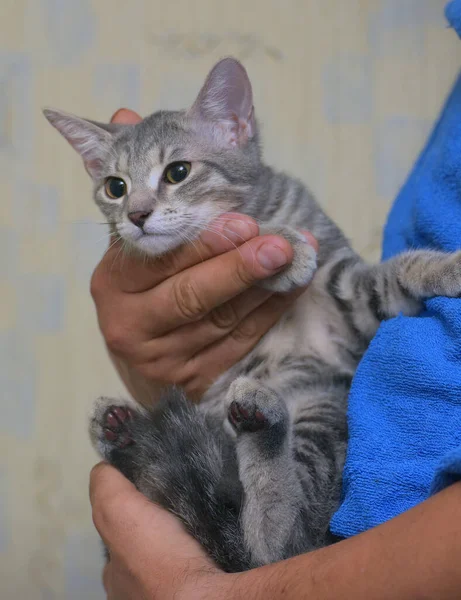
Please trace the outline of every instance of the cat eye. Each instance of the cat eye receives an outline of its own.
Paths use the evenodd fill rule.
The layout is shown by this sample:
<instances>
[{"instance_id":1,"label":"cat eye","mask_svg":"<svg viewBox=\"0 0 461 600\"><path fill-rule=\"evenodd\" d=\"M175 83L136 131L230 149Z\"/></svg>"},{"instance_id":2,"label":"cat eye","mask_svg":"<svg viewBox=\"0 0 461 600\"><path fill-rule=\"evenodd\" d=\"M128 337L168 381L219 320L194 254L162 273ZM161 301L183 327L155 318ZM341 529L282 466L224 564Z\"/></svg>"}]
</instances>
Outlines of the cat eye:
<instances>
[{"instance_id":1,"label":"cat eye","mask_svg":"<svg viewBox=\"0 0 461 600\"><path fill-rule=\"evenodd\" d=\"M116 177L107 177L104 188L106 193L109 198L115 199L119 199L125 195L127 190L127 186L124 180L120 178Z\"/></svg>"},{"instance_id":2,"label":"cat eye","mask_svg":"<svg viewBox=\"0 0 461 600\"><path fill-rule=\"evenodd\" d=\"M164 176L164 181L171 184L176 184L181 182L189 175L191 168L191 164L188 162L176 162L171 164L165 169Z\"/></svg>"}]
</instances>

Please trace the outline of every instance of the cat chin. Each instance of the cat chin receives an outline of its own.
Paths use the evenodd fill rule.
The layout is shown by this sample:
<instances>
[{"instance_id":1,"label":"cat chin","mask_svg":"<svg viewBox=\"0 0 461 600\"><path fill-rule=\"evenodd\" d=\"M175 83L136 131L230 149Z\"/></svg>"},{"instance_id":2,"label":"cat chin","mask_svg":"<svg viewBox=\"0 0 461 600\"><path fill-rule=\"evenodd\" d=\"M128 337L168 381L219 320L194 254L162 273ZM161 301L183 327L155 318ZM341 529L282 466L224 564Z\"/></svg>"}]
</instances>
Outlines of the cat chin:
<instances>
[{"instance_id":1,"label":"cat chin","mask_svg":"<svg viewBox=\"0 0 461 600\"><path fill-rule=\"evenodd\" d=\"M149 234L141 237L135 240L129 239L125 240L129 243L129 246L144 255L152 256L153 257L162 255L175 249L181 245L182 243L181 239L171 235Z\"/></svg>"}]
</instances>

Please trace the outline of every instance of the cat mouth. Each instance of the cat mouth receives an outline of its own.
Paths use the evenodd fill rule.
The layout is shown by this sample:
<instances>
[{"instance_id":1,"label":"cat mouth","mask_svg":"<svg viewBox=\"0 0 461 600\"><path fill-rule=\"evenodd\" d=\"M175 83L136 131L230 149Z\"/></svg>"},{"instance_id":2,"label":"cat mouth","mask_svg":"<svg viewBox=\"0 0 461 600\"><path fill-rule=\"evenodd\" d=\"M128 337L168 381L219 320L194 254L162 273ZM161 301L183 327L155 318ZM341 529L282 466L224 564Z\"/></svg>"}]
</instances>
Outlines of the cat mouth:
<instances>
[{"instance_id":1,"label":"cat mouth","mask_svg":"<svg viewBox=\"0 0 461 600\"><path fill-rule=\"evenodd\" d=\"M146 231L141 228L136 231L134 236L131 232L128 236L119 231L119 235L122 237L127 237L131 240L137 242L137 241L151 237L152 238L172 236L176 232L170 231L172 232L156 231Z\"/></svg>"},{"instance_id":2,"label":"cat mouth","mask_svg":"<svg viewBox=\"0 0 461 600\"><path fill-rule=\"evenodd\" d=\"M155 237L166 236L170 236L174 233L172 232L148 232L142 231L142 236L140 237L146 236Z\"/></svg>"}]
</instances>

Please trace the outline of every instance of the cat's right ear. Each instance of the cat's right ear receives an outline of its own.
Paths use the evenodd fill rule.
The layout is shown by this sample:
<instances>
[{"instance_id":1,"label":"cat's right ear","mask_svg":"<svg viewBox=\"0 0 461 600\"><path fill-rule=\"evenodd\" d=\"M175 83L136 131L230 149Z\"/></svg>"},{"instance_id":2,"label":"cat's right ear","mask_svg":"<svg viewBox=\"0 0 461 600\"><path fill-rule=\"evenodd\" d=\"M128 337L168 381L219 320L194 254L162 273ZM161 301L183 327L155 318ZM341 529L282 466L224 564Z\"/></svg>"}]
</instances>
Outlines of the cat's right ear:
<instances>
[{"instance_id":1,"label":"cat's right ear","mask_svg":"<svg viewBox=\"0 0 461 600\"><path fill-rule=\"evenodd\" d=\"M215 132L217 139L225 145L234 146L242 146L255 135L256 130L254 114L252 88L246 71L242 64L235 59L229 57L218 62L210 72L196 100L189 113L199 119L216 125Z\"/></svg>"},{"instance_id":2,"label":"cat's right ear","mask_svg":"<svg viewBox=\"0 0 461 600\"><path fill-rule=\"evenodd\" d=\"M80 155L82 158L86 169L92 178L96 179L100 176L101 170L110 152L113 133L126 126L122 125L111 124L107 125L80 118L62 111L51 109L44 109L43 113L48 120L63 136Z\"/></svg>"}]
</instances>

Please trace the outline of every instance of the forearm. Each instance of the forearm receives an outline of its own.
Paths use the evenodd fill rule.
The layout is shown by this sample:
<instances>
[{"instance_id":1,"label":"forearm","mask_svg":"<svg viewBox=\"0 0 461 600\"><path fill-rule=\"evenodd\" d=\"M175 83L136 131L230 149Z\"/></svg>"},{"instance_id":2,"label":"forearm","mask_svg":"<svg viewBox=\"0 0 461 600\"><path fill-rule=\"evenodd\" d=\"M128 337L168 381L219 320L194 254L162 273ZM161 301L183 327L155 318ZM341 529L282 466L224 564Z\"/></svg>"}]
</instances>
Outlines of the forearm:
<instances>
[{"instance_id":1,"label":"forearm","mask_svg":"<svg viewBox=\"0 0 461 600\"><path fill-rule=\"evenodd\" d=\"M414 600L419 599L453 600L461 598L461 484L456 484L420 505L392 520L363 534L329 547L279 563L237 575L228 575L229 592L223 597L250 600L277 600L281 599L300 600L335 600L339 598L359 600Z\"/></svg>"}]
</instances>

